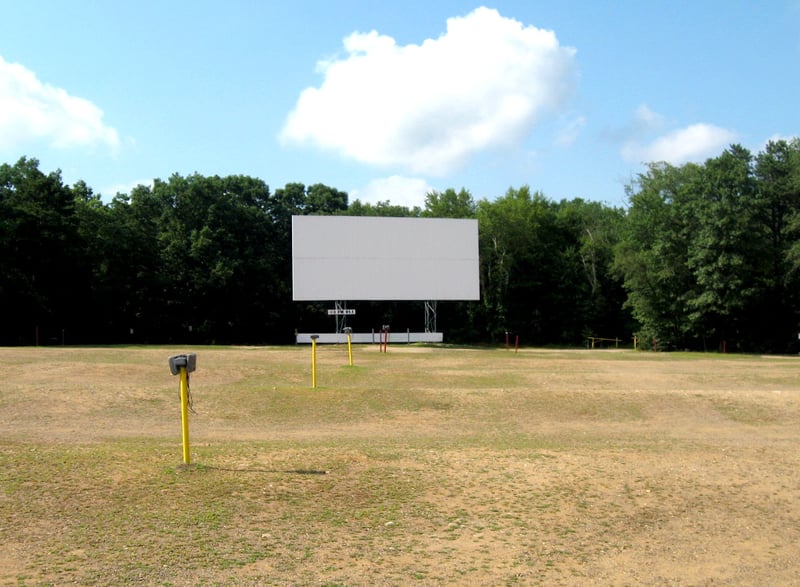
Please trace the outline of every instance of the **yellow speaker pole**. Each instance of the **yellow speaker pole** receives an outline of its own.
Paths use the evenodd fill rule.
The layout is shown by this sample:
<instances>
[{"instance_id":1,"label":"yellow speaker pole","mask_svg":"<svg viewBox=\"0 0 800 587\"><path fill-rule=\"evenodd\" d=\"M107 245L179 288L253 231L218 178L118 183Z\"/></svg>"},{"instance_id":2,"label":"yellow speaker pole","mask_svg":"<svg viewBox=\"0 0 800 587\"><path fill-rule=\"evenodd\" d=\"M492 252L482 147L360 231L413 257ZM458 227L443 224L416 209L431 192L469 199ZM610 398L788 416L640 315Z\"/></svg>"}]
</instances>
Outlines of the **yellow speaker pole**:
<instances>
[{"instance_id":1,"label":"yellow speaker pole","mask_svg":"<svg viewBox=\"0 0 800 587\"><path fill-rule=\"evenodd\" d=\"M316 357L316 350L317 340L319 337L319 335L311 335L310 337L312 341L312 388L317 388L317 380Z\"/></svg>"},{"instance_id":2,"label":"yellow speaker pole","mask_svg":"<svg viewBox=\"0 0 800 587\"><path fill-rule=\"evenodd\" d=\"M351 338L352 329L348 327L344 329L347 335L348 350L349 362L349 366L353 366L352 342L352 336Z\"/></svg>"},{"instance_id":3,"label":"yellow speaker pole","mask_svg":"<svg viewBox=\"0 0 800 587\"><path fill-rule=\"evenodd\" d=\"M189 428L189 420L188 375L186 367L180 367L180 385L181 407L182 432L183 450L183 461L185 465L190 465Z\"/></svg>"}]
</instances>

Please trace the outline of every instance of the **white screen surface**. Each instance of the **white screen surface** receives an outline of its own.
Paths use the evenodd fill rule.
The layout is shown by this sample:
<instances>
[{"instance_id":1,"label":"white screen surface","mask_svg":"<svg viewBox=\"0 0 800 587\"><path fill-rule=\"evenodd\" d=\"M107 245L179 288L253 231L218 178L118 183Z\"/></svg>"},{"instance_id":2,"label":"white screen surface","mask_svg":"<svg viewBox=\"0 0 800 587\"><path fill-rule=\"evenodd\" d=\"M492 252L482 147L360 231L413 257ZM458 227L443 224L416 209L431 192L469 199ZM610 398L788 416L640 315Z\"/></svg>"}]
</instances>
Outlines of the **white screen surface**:
<instances>
[{"instance_id":1,"label":"white screen surface","mask_svg":"<svg viewBox=\"0 0 800 587\"><path fill-rule=\"evenodd\" d=\"M292 249L293 301L375 300L479 300L478 220L330 216L292 216Z\"/></svg>"}]
</instances>

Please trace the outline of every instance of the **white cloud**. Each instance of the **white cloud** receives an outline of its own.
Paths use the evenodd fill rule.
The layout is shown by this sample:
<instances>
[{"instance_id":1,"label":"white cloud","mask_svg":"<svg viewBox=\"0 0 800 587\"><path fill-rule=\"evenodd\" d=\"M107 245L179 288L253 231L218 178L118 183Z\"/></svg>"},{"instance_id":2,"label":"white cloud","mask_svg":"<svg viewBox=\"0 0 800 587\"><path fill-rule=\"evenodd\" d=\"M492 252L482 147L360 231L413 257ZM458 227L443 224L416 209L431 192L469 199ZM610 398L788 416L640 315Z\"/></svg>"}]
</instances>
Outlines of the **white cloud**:
<instances>
[{"instance_id":1,"label":"white cloud","mask_svg":"<svg viewBox=\"0 0 800 587\"><path fill-rule=\"evenodd\" d=\"M612 127L605 130L604 134L606 138L615 143L620 143L631 147L635 142L640 141L653 134L663 132L666 127L666 120L662 115L650 109L649 105L643 104L634 111L633 118L623 125L617 128Z\"/></svg>"},{"instance_id":2,"label":"white cloud","mask_svg":"<svg viewBox=\"0 0 800 587\"><path fill-rule=\"evenodd\" d=\"M559 132L555 140L557 146L564 147L568 147L574 143L578 136L585 126L587 122L585 117L579 116L571 121L564 127Z\"/></svg>"},{"instance_id":3,"label":"white cloud","mask_svg":"<svg viewBox=\"0 0 800 587\"><path fill-rule=\"evenodd\" d=\"M119 147L120 141L117 130L102 123L103 111L88 100L70 95L63 89L42 83L34 73L19 64L7 62L0 56L0 151L9 150L33 143L43 141L56 148L67 148L103 145L115 151Z\"/></svg>"},{"instance_id":4,"label":"white cloud","mask_svg":"<svg viewBox=\"0 0 800 587\"><path fill-rule=\"evenodd\" d=\"M660 131L664 126L665 122L663 116L651 110L645 103L636 108L634 120L635 119L633 131L637 133L645 133L655 131Z\"/></svg>"},{"instance_id":5,"label":"white cloud","mask_svg":"<svg viewBox=\"0 0 800 587\"><path fill-rule=\"evenodd\" d=\"M576 80L573 48L561 47L554 33L502 17L496 10L481 7L465 16L447 19L447 33L416 45L398 46L393 38L375 32L352 34L344 40L344 56L320 62L317 67L324 77L320 86L303 90L294 109L288 116L280 136L283 143L315 145L367 164L405 169L413 173L443 175L464 165L471 155L484 150L512 147L528 135L539 120L562 107L571 94Z\"/></svg>"},{"instance_id":6,"label":"white cloud","mask_svg":"<svg viewBox=\"0 0 800 587\"><path fill-rule=\"evenodd\" d=\"M658 138L647 144L642 144L633 140L626 143L622 150L623 157L629 161L647 162L662 161L677 165L689 162L701 162L709 157L716 156L737 139L737 134L730 130L710 124L698 123L682 129L675 130Z\"/></svg>"},{"instance_id":7,"label":"white cloud","mask_svg":"<svg viewBox=\"0 0 800 587\"><path fill-rule=\"evenodd\" d=\"M425 199L427 193L434 190L424 179L405 177L394 175L389 177L372 180L362 188L350 190L349 195L350 202L358 199L362 202L374 204L387 200L393 205L399 205L411 208L415 206L424 207Z\"/></svg>"}]
</instances>

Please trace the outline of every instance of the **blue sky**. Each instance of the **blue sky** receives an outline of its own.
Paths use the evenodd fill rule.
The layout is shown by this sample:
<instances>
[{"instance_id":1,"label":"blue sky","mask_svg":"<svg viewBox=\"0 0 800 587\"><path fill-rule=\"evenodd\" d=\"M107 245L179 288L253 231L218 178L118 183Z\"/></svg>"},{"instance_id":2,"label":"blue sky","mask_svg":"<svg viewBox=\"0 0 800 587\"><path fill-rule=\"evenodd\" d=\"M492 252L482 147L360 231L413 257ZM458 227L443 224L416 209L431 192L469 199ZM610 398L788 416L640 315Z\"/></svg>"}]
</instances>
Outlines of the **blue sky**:
<instances>
[{"instance_id":1,"label":"blue sky","mask_svg":"<svg viewBox=\"0 0 800 587\"><path fill-rule=\"evenodd\" d=\"M477 198L492 199L524 184L554 200L581 198L625 205L624 186L643 170L642 161L701 162L737 142L757 153L770 139L800 136L800 0L731 1L501 1L485 4L452 0L389 2L345 0L135 2L0 0L0 162L13 163L21 156L38 158L44 171L60 168L67 184L81 179L106 198L173 173L213 175L246 174L264 179L273 190L289 182L322 183L347 191L352 199L421 206L427 190L465 187Z\"/></svg>"}]
</instances>

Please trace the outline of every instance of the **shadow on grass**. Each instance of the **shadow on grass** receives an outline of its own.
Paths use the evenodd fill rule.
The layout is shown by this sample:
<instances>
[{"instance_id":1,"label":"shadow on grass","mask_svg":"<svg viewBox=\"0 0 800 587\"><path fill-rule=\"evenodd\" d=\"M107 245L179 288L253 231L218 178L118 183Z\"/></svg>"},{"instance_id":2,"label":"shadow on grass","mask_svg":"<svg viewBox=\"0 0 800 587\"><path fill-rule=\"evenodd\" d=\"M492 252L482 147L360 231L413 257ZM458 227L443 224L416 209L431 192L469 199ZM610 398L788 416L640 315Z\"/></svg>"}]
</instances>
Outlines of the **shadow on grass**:
<instances>
[{"instance_id":1,"label":"shadow on grass","mask_svg":"<svg viewBox=\"0 0 800 587\"><path fill-rule=\"evenodd\" d=\"M183 464L177 467L177 471L218 471L240 473L280 474L309 475L309 476L318 475L327 475L331 471L312 469L274 469L252 468L241 468L223 467L199 464L191 464L187 465Z\"/></svg>"}]
</instances>

